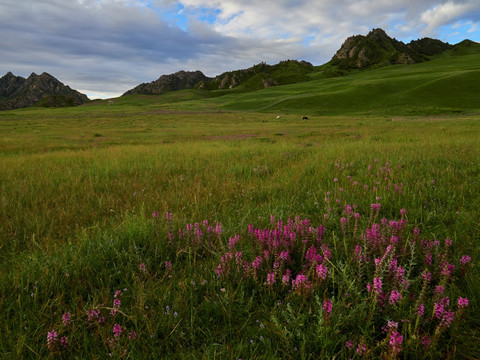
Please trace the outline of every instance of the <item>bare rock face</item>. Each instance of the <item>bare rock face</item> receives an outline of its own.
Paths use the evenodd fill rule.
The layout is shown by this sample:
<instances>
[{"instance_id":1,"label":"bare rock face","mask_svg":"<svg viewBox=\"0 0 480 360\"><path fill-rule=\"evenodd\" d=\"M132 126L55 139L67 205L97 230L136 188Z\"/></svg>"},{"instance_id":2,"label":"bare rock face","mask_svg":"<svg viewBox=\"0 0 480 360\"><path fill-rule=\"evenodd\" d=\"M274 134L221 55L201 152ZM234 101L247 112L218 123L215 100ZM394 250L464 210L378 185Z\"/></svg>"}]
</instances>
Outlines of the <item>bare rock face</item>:
<instances>
[{"instance_id":1,"label":"bare rock face","mask_svg":"<svg viewBox=\"0 0 480 360\"><path fill-rule=\"evenodd\" d=\"M224 76L221 81L219 87L219 89L224 89L226 88L229 81L229 77L228 74Z\"/></svg>"},{"instance_id":2,"label":"bare rock face","mask_svg":"<svg viewBox=\"0 0 480 360\"><path fill-rule=\"evenodd\" d=\"M89 101L87 96L66 86L54 77L45 72L40 75L33 73L26 79L22 77L16 76L9 72L0 79L0 110L7 110L33 106L44 106L49 107L72 106L79 105Z\"/></svg>"}]
</instances>

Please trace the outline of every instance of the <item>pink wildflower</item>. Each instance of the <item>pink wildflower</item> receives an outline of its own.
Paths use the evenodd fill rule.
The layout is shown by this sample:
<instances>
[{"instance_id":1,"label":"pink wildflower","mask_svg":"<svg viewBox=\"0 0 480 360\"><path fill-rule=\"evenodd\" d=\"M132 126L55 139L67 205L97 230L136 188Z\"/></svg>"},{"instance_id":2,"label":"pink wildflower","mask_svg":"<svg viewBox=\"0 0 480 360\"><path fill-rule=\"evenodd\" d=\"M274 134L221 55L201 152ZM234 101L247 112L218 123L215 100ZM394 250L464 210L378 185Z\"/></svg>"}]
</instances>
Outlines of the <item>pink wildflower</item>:
<instances>
[{"instance_id":1,"label":"pink wildflower","mask_svg":"<svg viewBox=\"0 0 480 360\"><path fill-rule=\"evenodd\" d=\"M318 264L316 268L317 276L323 280L325 280L327 278L328 268L324 265L322 264Z\"/></svg>"},{"instance_id":2,"label":"pink wildflower","mask_svg":"<svg viewBox=\"0 0 480 360\"><path fill-rule=\"evenodd\" d=\"M62 317L63 322L64 326L69 326L70 324L71 316L70 312L67 312L63 314Z\"/></svg>"},{"instance_id":3,"label":"pink wildflower","mask_svg":"<svg viewBox=\"0 0 480 360\"><path fill-rule=\"evenodd\" d=\"M323 248L323 255L325 259L330 260L332 255L331 256L331 252L327 245L326 244L322 246Z\"/></svg>"},{"instance_id":4,"label":"pink wildflower","mask_svg":"<svg viewBox=\"0 0 480 360\"><path fill-rule=\"evenodd\" d=\"M346 347L350 350L353 346L354 345L352 340L347 340L345 346L346 344Z\"/></svg>"},{"instance_id":5,"label":"pink wildflower","mask_svg":"<svg viewBox=\"0 0 480 360\"><path fill-rule=\"evenodd\" d=\"M447 237L445 240L445 245L446 247L450 247L452 245L452 241L451 239Z\"/></svg>"},{"instance_id":6,"label":"pink wildflower","mask_svg":"<svg viewBox=\"0 0 480 360\"><path fill-rule=\"evenodd\" d=\"M113 307L117 309L120 308L121 302L121 300L116 298L116 299L113 300Z\"/></svg>"},{"instance_id":7,"label":"pink wildflower","mask_svg":"<svg viewBox=\"0 0 480 360\"><path fill-rule=\"evenodd\" d=\"M468 305L468 300L467 298L463 298L459 297L457 304L459 308L466 308Z\"/></svg>"},{"instance_id":8,"label":"pink wildflower","mask_svg":"<svg viewBox=\"0 0 480 360\"><path fill-rule=\"evenodd\" d=\"M389 299L389 303L393 306L394 306L399 302L401 298L401 294L396 290L392 290Z\"/></svg>"},{"instance_id":9,"label":"pink wildflower","mask_svg":"<svg viewBox=\"0 0 480 360\"><path fill-rule=\"evenodd\" d=\"M290 261L290 256L288 251L282 251L279 255L279 259L283 261L288 262Z\"/></svg>"},{"instance_id":10,"label":"pink wildflower","mask_svg":"<svg viewBox=\"0 0 480 360\"><path fill-rule=\"evenodd\" d=\"M55 330L51 330L53 331L47 333L47 345L49 349L49 350L53 351L55 347L56 343L58 339L58 334Z\"/></svg>"},{"instance_id":11,"label":"pink wildflower","mask_svg":"<svg viewBox=\"0 0 480 360\"><path fill-rule=\"evenodd\" d=\"M441 274L447 277L454 271L455 267L453 264L449 264L449 263L445 261L442 265L442 267Z\"/></svg>"},{"instance_id":12,"label":"pink wildflower","mask_svg":"<svg viewBox=\"0 0 480 360\"><path fill-rule=\"evenodd\" d=\"M308 292L312 287L312 285L309 280L307 276L302 274L298 274L296 278L292 281L292 288L302 295Z\"/></svg>"},{"instance_id":13,"label":"pink wildflower","mask_svg":"<svg viewBox=\"0 0 480 360\"><path fill-rule=\"evenodd\" d=\"M358 244L355 247L355 256L358 260L359 259L362 252L362 246Z\"/></svg>"},{"instance_id":14,"label":"pink wildflower","mask_svg":"<svg viewBox=\"0 0 480 360\"><path fill-rule=\"evenodd\" d=\"M68 346L68 338L66 336L62 336L60 340L60 344L63 349L66 349Z\"/></svg>"},{"instance_id":15,"label":"pink wildflower","mask_svg":"<svg viewBox=\"0 0 480 360\"><path fill-rule=\"evenodd\" d=\"M377 293L381 293L382 289L382 281L379 277L375 277L373 282L374 284L374 291Z\"/></svg>"},{"instance_id":16,"label":"pink wildflower","mask_svg":"<svg viewBox=\"0 0 480 360\"><path fill-rule=\"evenodd\" d=\"M452 312L446 311L443 315L441 322L439 326L442 327L448 328L450 326L454 319L454 313L455 312L451 311Z\"/></svg>"},{"instance_id":17,"label":"pink wildflower","mask_svg":"<svg viewBox=\"0 0 480 360\"><path fill-rule=\"evenodd\" d=\"M94 309L90 309L88 310L87 311L88 321L92 321L98 319L98 317L100 313L98 310Z\"/></svg>"},{"instance_id":18,"label":"pink wildflower","mask_svg":"<svg viewBox=\"0 0 480 360\"><path fill-rule=\"evenodd\" d=\"M333 306L332 303L332 301L328 299L325 299L323 302L323 309L327 317L331 314Z\"/></svg>"},{"instance_id":19,"label":"pink wildflower","mask_svg":"<svg viewBox=\"0 0 480 360\"><path fill-rule=\"evenodd\" d=\"M287 269L285 273L282 277L282 285L286 286L287 285L290 283L291 273L292 275L291 270Z\"/></svg>"},{"instance_id":20,"label":"pink wildflower","mask_svg":"<svg viewBox=\"0 0 480 360\"><path fill-rule=\"evenodd\" d=\"M371 210L374 211L375 211L379 212L381 209L381 204L379 203L372 203L371 206Z\"/></svg>"},{"instance_id":21,"label":"pink wildflower","mask_svg":"<svg viewBox=\"0 0 480 360\"><path fill-rule=\"evenodd\" d=\"M403 336L399 333L396 331L392 331L390 338L389 345L392 351L397 353L401 351L401 345L403 341Z\"/></svg>"},{"instance_id":22,"label":"pink wildflower","mask_svg":"<svg viewBox=\"0 0 480 360\"><path fill-rule=\"evenodd\" d=\"M142 272L146 272L146 265L144 263L140 263L142 264L139 264L139 270Z\"/></svg>"},{"instance_id":23,"label":"pink wildflower","mask_svg":"<svg viewBox=\"0 0 480 360\"><path fill-rule=\"evenodd\" d=\"M421 275L423 279L427 282L431 281L431 273L426 271L423 271Z\"/></svg>"},{"instance_id":24,"label":"pink wildflower","mask_svg":"<svg viewBox=\"0 0 480 360\"><path fill-rule=\"evenodd\" d=\"M242 252L236 252L235 255L235 261L237 265L237 266L241 266L242 264L242 254L243 256Z\"/></svg>"},{"instance_id":25,"label":"pink wildflower","mask_svg":"<svg viewBox=\"0 0 480 360\"><path fill-rule=\"evenodd\" d=\"M465 265L467 264L471 261L471 257L467 255L463 255L460 259L460 264Z\"/></svg>"},{"instance_id":26,"label":"pink wildflower","mask_svg":"<svg viewBox=\"0 0 480 360\"><path fill-rule=\"evenodd\" d=\"M258 255L254 261L253 259L251 266L252 264L252 268L256 271L258 271L263 260L263 258L259 256Z\"/></svg>"},{"instance_id":27,"label":"pink wildflower","mask_svg":"<svg viewBox=\"0 0 480 360\"><path fill-rule=\"evenodd\" d=\"M422 344L424 348L428 348L431 344L431 339L427 336L429 335L424 335L422 339Z\"/></svg>"},{"instance_id":28,"label":"pink wildflower","mask_svg":"<svg viewBox=\"0 0 480 360\"><path fill-rule=\"evenodd\" d=\"M435 295L438 296L443 295L445 290L444 286L439 285L435 287Z\"/></svg>"},{"instance_id":29,"label":"pink wildflower","mask_svg":"<svg viewBox=\"0 0 480 360\"><path fill-rule=\"evenodd\" d=\"M113 331L114 337L120 337L121 333L122 333L122 329L120 325L117 322L113 327Z\"/></svg>"},{"instance_id":30,"label":"pink wildflower","mask_svg":"<svg viewBox=\"0 0 480 360\"><path fill-rule=\"evenodd\" d=\"M419 315L417 316L422 317L424 313L424 304L422 303L421 305L420 303L416 311L416 315Z\"/></svg>"},{"instance_id":31,"label":"pink wildflower","mask_svg":"<svg viewBox=\"0 0 480 360\"><path fill-rule=\"evenodd\" d=\"M444 307L442 303L440 302L438 302L434 304L434 317L438 319L441 319L443 315L444 311Z\"/></svg>"},{"instance_id":32,"label":"pink wildflower","mask_svg":"<svg viewBox=\"0 0 480 360\"><path fill-rule=\"evenodd\" d=\"M229 247L230 251L233 251L235 247L235 246L239 241L239 235L236 234L234 237L229 238Z\"/></svg>"},{"instance_id":33,"label":"pink wildflower","mask_svg":"<svg viewBox=\"0 0 480 360\"><path fill-rule=\"evenodd\" d=\"M394 328L392 329L398 329L398 322L392 321L389 320L387 323L387 330Z\"/></svg>"},{"instance_id":34,"label":"pink wildflower","mask_svg":"<svg viewBox=\"0 0 480 360\"><path fill-rule=\"evenodd\" d=\"M273 272L267 274L267 283L270 287L271 286L275 283L275 273Z\"/></svg>"},{"instance_id":35,"label":"pink wildflower","mask_svg":"<svg viewBox=\"0 0 480 360\"><path fill-rule=\"evenodd\" d=\"M134 340L137 338L137 334L136 334L135 330L132 330L129 334L129 339Z\"/></svg>"},{"instance_id":36,"label":"pink wildflower","mask_svg":"<svg viewBox=\"0 0 480 360\"><path fill-rule=\"evenodd\" d=\"M362 356L366 351L366 345L364 344L359 343L357 347L356 351L359 356Z\"/></svg>"}]
</instances>

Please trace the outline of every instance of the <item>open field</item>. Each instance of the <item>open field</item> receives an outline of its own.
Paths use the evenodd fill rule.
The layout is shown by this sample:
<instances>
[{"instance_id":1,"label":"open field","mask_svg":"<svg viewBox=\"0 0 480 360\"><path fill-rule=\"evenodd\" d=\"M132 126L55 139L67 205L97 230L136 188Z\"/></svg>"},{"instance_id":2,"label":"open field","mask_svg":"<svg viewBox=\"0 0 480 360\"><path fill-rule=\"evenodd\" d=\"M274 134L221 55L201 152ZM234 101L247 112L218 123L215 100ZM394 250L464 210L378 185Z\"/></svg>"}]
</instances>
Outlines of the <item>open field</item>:
<instances>
[{"instance_id":1,"label":"open field","mask_svg":"<svg viewBox=\"0 0 480 360\"><path fill-rule=\"evenodd\" d=\"M309 100L294 106L287 100L265 107L274 91L300 95L299 84L250 94L236 94L236 106L229 106L227 97L202 98L197 92L182 92L164 97L130 97L64 109L26 109L0 113L0 290L1 358L141 358L340 358L445 358L474 359L480 357L479 285L480 177L480 106L459 107L461 102L420 104L411 112L400 105L371 112L368 101L362 108L360 99L341 116L342 101L327 115L308 110ZM242 99L256 111L241 111ZM426 71L422 64L402 71ZM182 102L174 96L192 97ZM341 86L342 78L332 80Z\"/></svg>"}]
</instances>

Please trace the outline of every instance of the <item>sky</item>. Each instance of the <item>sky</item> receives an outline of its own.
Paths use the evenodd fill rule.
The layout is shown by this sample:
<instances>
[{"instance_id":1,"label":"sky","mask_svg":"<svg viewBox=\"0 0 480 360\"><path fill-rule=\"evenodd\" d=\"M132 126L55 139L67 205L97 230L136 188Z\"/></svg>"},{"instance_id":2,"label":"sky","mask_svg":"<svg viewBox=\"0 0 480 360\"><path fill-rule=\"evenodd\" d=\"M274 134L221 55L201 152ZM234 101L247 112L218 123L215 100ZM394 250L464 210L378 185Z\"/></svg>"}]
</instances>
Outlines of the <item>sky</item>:
<instances>
[{"instance_id":1,"label":"sky","mask_svg":"<svg viewBox=\"0 0 480 360\"><path fill-rule=\"evenodd\" d=\"M117 97L140 83L153 81L162 75L181 71L202 71L205 75L213 77L227 71L247 68L262 62L273 64L289 59L306 60L318 66L329 61L347 37L360 34L365 35L374 28L382 28L392 37L405 42L425 37L436 38L453 45L465 39L480 42L480 0L158 0L0 0L0 77L10 71L18 76L28 77L32 72L39 74L47 72L65 84L85 94L91 99Z\"/></svg>"}]
</instances>

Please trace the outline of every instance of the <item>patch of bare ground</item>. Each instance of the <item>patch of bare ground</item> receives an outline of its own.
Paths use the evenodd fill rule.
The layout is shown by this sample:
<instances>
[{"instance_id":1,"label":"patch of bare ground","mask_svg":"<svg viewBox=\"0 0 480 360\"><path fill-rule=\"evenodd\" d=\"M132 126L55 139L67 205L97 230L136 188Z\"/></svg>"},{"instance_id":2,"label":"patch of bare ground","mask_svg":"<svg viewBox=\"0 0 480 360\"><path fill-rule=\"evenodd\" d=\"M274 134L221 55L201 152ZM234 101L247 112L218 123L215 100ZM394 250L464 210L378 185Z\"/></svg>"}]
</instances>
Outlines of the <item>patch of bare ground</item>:
<instances>
[{"instance_id":1,"label":"patch of bare ground","mask_svg":"<svg viewBox=\"0 0 480 360\"><path fill-rule=\"evenodd\" d=\"M192 115L201 114L211 114L224 113L225 111L218 110L214 111L196 111L176 110L162 109L158 109L156 110L151 110L146 113L151 114L184 114L189 115L194 114Z\"/></svg>"},{"instance_id":2,"label":"patch of bare ground","mask_svg":"<svg viewBox=\"0 0 480 360\"><path fill-rule=\"evenodd\" d=\"M392 121L397 122L430 122L447 121L462 120L466 120L467 118L476 117L480 116L480 113L475 113L471 114L461 114L452 116L452 115L425 116L415 116L407 117L409 116L401 117L392 117Z\"/></svg>"},{"instance_id":3,"label":"patch of bare ground","mask_svg":"<svg viewBox=\"0 0 480 360\"><path fill-rule=\"evenodd\" d=\"M206 138L209 140L243 140L256 137L258 135L250 134L239 134L235 135L231 135L217 136L213 136Z\"/></svg>"}]
</instances>

